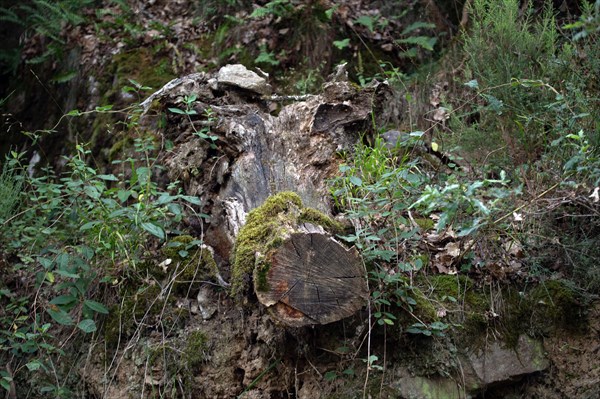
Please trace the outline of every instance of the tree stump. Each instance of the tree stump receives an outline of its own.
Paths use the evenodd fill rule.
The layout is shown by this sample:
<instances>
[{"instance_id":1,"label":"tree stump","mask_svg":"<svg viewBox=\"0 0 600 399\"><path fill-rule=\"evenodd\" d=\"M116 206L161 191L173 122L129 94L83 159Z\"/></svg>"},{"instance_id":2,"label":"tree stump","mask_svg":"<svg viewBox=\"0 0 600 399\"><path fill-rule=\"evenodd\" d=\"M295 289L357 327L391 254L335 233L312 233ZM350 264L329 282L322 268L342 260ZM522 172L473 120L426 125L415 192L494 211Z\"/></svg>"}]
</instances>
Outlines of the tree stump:
<instances>
[{"instance_id":1,"label":"tree stump","mask_svg":"<svg viewBox=\"0 0 600 399\"><path fill-rule=\"evenodd\" d=\"M291 192L282 192L268 198L263 204L249 213L246 223L241 229L237 238L233 260L232 283L232 294L238 297L247 295L250 288L249 277L253 275L253 286L259 302L266 306L274 317L287 325L297 327L309 325L330 323L352 315L365 304L368 292L365 274L359 254L354 248L348 249L332 236L343 231L343 226L317 210L304 206L298 194Z\"/></svg>"},{"instance_id":2,"label":"tree stump","mask_svg":"<svg viewBox=\"0 0 600 399\"><path fill-rule=\"evenodd\" d=\"M281 246L269 253L263 267L255 269L254 278L255 291L260 302L271 310L273 315L285 324L296 327L314 324L327 324L352 315L365 304L368 293L364 270L359 255L354 248L348 249L324 231L306 223L299 231L292 233Z\"/></svg>"},{"instance_id":3,"label":"tree stump","mask_svg":"<svg viewBox=\"0 0 600 399\"><path fill-rule=\"evenodd\" d=\"M147 131L157 131L162 124L161 136L164 142L170 141L174 147L161 160L171 181L181 180L186 194L200 197L204 205L199 211L209 217L205 219L193 217L186 221L193 232L203 237L205 244L213 248L217 265L221 270L226 269L240 228L245 224L247 213L260 206L268 197L277 193L292 190L297 193L306 205L330 215L332 205L327 180L338 174L342 159L338 154L350 151L362 135L372 133L373 117L377 126L387 126L400 112L392 106L395 94L388 84L374 82L364 89L341 79L325 84L321 94L287 98L284 102L281 96L269 96L270 87L265 79L241 66L229 65L216 74L198 73L173 80L143 102L144 114L140 122ZM191 106L189 116L168 110L174 108L183 109ZM207 130L211 140L202 139L197 132ZM185 98L196 97L193 105L186 105Z\"/></svg>"}]
</instances>

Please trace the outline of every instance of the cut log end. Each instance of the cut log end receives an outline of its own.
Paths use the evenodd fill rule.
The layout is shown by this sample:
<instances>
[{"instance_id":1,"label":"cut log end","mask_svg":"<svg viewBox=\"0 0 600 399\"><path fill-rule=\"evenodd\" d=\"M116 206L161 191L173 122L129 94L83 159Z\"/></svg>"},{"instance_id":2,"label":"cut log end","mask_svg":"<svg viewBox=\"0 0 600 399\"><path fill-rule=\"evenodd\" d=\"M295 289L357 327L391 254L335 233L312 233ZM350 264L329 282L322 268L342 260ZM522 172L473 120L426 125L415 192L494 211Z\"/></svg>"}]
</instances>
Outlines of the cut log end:
<instances>
[{"instance_id":1,"label":"cut log end","mask_svg":"<svg viewBox=\"0 0 600 399\"><path fill-rule=\"evenodd\" d=\"M269 308L274 316L285 324L296 327L318 324L327 324L352 315L365 304L368 293L364 269L356 249L348 249L326 233L304 232L296 232L284 240L283 244L268 255L265 268L257 268L254 278L256 294L260 302Z\"/></svg>"}]
</instances>

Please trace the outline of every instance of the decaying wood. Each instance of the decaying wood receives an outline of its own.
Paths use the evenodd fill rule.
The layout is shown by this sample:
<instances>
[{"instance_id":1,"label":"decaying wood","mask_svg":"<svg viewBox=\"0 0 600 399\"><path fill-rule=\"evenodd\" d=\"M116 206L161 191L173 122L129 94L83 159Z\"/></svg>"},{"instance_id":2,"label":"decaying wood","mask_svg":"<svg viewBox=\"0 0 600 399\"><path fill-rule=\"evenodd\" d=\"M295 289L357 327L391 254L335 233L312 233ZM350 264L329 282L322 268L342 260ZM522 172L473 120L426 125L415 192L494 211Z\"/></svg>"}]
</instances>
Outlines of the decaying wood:
<instances>
[{"instance_id":1,"label":"decaying wood","mask_svg":"<svg viewBox=\"0 0 600 399\"><path fill-rule=\"evenodd\" d=\"M354 248L348 249L326 233L316 232L298 232L290 235L281 246L269 256L269 267L262 282L255 272L255 289L259 301L270 309L276 318L288 325L297 327L314 324L327 324L352 315L365 304L368 293L364 269L357 252Z\"/></svg>"},{"instance_id":2,"label":"decaying wood","mask_svg":"<svg viewBox=\"0 0 600 399\"><path fill-rule=\"evenodd\" d=\"M182 182L186 194L199 197L205 205L199 210L210 219L190 218L190 228L203 235L205 243L214 249L216 261L227 279L228 262L238 231L245 221L245 215L275 193L290 190L299 194L305 205L330 215L332 206L326 181L336 175L342 159L338 154L351 151L356 142L373 127L373 116L378 126L383 126L393 117L392 92L388 84L374 82L370 87L360 88L346 81L325 83L322 94L305 96L290 104L282 104L265 95L230 84L220 84L216 74L199 73L176 79L145 101L143 123L149 131L160 131L164 142L172 142L173 148L160 161L165 165L170 180ZM195 95L191 116L169 112L169 108L185 109L184 97ZM213 142L201 138L196 132L203 128L217 140Z\"/></svg>"}]
</instances>

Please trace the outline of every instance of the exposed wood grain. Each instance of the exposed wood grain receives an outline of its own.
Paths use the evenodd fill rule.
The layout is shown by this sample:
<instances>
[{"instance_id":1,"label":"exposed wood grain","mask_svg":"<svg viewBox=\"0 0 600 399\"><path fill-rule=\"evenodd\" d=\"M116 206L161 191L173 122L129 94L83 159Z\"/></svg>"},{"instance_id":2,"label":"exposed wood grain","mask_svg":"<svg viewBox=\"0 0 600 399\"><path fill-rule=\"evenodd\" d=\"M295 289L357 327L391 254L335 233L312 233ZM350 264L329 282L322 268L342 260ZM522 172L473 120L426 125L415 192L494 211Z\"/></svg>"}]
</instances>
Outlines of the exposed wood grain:
<instances>
[{"instance_id":1,"label":"exposed wood grain","mask_svg":"<svg viewBox=\"0 0 600 399\"><path fill-rule=\"evenodd\" d=\"M286 324L293 326L301 326L313 324L327 324L352 315L365 304L368 291L363 267L356 249L347 249L326 233L316 233L299 232L291 234L279 248L270 255L271 265L266 276L266 289L262 291L257 289L257 295L261 303L271 308L275 316Z\"/></svg>"}]
</instances>

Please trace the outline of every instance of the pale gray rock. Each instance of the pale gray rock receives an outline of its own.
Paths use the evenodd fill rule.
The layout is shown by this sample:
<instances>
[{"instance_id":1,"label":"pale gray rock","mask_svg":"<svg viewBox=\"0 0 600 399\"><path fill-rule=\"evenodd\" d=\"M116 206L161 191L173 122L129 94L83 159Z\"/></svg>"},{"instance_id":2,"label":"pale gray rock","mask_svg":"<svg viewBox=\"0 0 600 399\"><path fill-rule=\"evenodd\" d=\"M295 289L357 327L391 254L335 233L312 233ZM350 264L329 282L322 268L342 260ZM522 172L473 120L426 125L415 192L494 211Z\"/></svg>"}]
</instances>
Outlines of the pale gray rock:
<instances>
[{"instance_id":1,"label":"pale gray rock","mask_svg":"<svg viewBox=\"0 0 600 399\"><path fill-rule=\"evenodd\" d=\"M227 65L221 68L218 73L217 76L218 87L222 89L231 86L251 91L263 95L268 95L271 93L272 89L265 78L260 76L256 73L247 69L246 67L240 64L234 64L232 65Z\"/></svg>"},{"instance_id":2,"label":"pale gray rock","mask_svg":"<svg viewBox=\"0 0 600 399\"><path fill-rule=\"evenodd\" d=\"M472 367L476 375L480 382L481 386L485 386L510 381L529 374L545 370L549 365L549 361L545 356L542 343L525 335L520 335L516 348L510 348L500 341L495 341L488 344L485 348L476 351L469 354L469 359Z\"/></svg>"}]
</instances>

